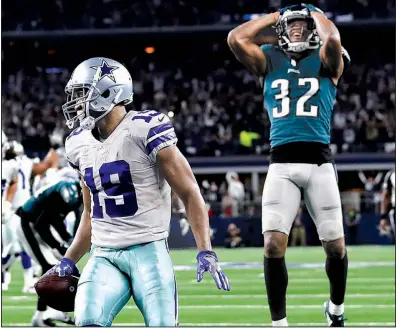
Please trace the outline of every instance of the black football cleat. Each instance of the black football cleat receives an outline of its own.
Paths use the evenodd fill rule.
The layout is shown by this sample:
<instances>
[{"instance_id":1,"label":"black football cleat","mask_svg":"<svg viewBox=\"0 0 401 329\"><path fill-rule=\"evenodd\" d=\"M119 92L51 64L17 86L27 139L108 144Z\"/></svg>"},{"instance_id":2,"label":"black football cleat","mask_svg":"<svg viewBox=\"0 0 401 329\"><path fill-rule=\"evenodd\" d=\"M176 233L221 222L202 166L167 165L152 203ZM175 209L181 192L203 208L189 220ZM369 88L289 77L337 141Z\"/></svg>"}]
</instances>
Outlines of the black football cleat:
<instances>
[{"instance_id":1,"label":"black football cleat","mask_svg":"<svg viewBox=\"0 0 401 329\"><path fill-rule=\"evenodd\" d=\"M49 319L47 319L42 322L46 325L44 326L52 327L56 327L56 324Z\"/></svg>"},{"instance_id":2,"label":"black football cleat","mask_svg":"<svg viewBox=\"0 0 401 329\"><path fill-rule=\"evenodd\" d=\"M34 317L33 317L31 321L32 328L33 327L56 327L56 326L52 320L48 319L43 320L42 318Z\"/></svg>"},{"instance_id":3,"label":"black football cleat","mask_svg":"<svg viewBox=\"0 0 401 329\"><path fill-rule=\"evenodd\" d=\"M338 316L330 313L329 310L329 303L327 300L324 304L324 310L325 316L328 322L328 326L331 327L344 327L344 323L347 319L344 316L344 314Z\"/></svg>"}]
</instances>

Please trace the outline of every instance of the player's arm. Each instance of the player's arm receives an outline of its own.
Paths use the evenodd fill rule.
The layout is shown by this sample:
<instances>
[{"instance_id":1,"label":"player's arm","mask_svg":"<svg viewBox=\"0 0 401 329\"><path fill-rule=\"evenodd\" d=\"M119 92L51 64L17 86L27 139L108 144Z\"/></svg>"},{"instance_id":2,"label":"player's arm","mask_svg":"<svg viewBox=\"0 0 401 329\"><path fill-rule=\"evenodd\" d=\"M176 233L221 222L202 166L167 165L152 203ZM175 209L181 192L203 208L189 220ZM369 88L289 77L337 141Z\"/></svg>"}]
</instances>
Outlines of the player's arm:
<instances>
[{"instance_id":1,"label":"player's arm","mask_svg":"<svg viewBox=\"0 0 401 329\"><path fill-rule=\"evenodd\" d=\"M58 155L55 149L51 148L53 149L50 149L44 160L40 162L33 165L32 170L32 174L35 175L43 175L46 171L47 169L56 167L58 162Z\"/></svg>"},{"instance_id":2,"label":"player's arm","mask_svg":"<svg viewBox=\"0 0 401 329\"><path fill-rule=\"evenodd\" d=\"M51 223L53 227L60 236L65 243L68 244L69 244L71 239L71 235L68 232L66 226L63 221L63 220L59 219L61 220L56 220Z\"/></svg>"},{"instance_id":3,"label":"player's arm","mask_svg":"<svg viewBox=\"0 0 401 329\"><path fill-rule=\"evenodd\" d=\"M91 209L91 199L89 190L81 178L81 184L83 197L83 201L84 207L81 217L80 223L73 241L71 245L68 249L64 257L67 258L75 263L77 263L85 254L90 249L91 243L91 219L90 215Z\"/></svg>"},{"instance_id":4,"label":"player's arm","mask_svg":"<svg viewBox=\"0 0 401 329\"><path fill-rule=\"evenodd\" d=\"M158 152L156 160L158 165L167 181L178 196L183 201L197 246L200 251L197 256L198 267L197 268L197 282L201 281L205 271L209 272L212 276L218 289L230 290L230 285L228 279L220 268L217 256L215 252L211 250L212 246L211 247L209 220L205 204L198 185L188 162L179 150L175 145L171 145L162 149Z\"/></svg>"},{"instance_id":5,"label":"player's arm","mask_svg":"<svg viewBox=\"0 0 401 329\"><path fill-rule=\"evenodd\" d=\"M36 230L45 243L51 247L52 249L56 249L60 251L61 251L61 245L59 241L55 239L50 229L51 224L52 225L53 220L59 220L59 218L54 218L54 214L44 211L41 215L36 221L34 225L35 230Z\"/></svg>"},{"instance_id":6,"label":"player's arm","mask_svg":"<svg viewBox=\"0 0 401 329\"><path fill-rule=\"evenodd\" d=\"M177 138L172 124L165 115L158 120L160 124L147 126L138 142L143 144L149 157L149 161L156 166L178 196L184 204L189 223L191 225L197 246L200 251L196 257L198 265L197 268L197 282L201 281L205 271L209 272L213 278L218 289L230 290L230 286L227 278L220 268L217 255L211 248L209 220L204 201L197 183L188 162L181 153L176 146ZM152 116L159 116L156 111ZM148 124L152 119L145 120ZM139 137L134 137L137 141ZM138 124L137 128L142 126Z\"/></svg>"},{"instance_id":7,"label":"player's arm","mask_svg":"<svg viewBox=\"0 0 401 329\"><path fill-rule=\"evenodd\" d=\"M259 79L266 73L267 63L265 55L259 46L264 43L273 43L278 39L270 37L263 38L257 34L265 28L276 24L279 18L280 14L277 10L277 12L269 14L247 22L230 31L227 41L230 48L238 60L252 72Z\"/></svg>"},{"instance_id":8,"label":"player's arm","mask_svg":"<svg viewBox=\"0 0 401 329\"><path fill-rule=\"evenodd\" d=\"M192 229L198 249L201 251L206 250L211 250L212 246L211 247L209 220L204 201L200 192L199 187L188 162L176 146L172 145L159 151L157 155L157 164L162 171L167 181L174 191L184 204L188 219Z\"/></svg>"},{"instance_id":9,"label":"player's arm","mask_svg":"<svg viewBox=\"0 0 401 329\"><path fill-rule=\"evenodd\" d=\"M13 212L11 209L12 207L12 202L16 193L17 189L18 181L18 174L16 174L12 179L5 193L5 197L2 203L2 213L1 211L2 219L2 223L6 223L7 222L11 219Z\"/></svg>"},{"instance_id":10,"label":"player's arm","mask_svg":"<svg viewBox=\"0 0 401 329\"><path fill-rule=\"evenodd\" d=\"M18 175L16 175L10 182L10 183L6 192L5 199L6 201L11 202L13 201L15 195L17 190L18 180Z\"/></svg>"},{"instance_id":11,"label":"player's arm","mask_svg":"<svg viewBox=\"0 0 401 329\"><path fill-rule=\"evenodd\" d=\"M324 67L328 69L336 83L341 76L344 68L344 64L342 54L342 50L340 34L337 28L332 21L330 21L322 12L314 11L310 13L315 22L317 32L320 38L323 43L320 50L320 57Z\"/></svg>"}]
</instances>

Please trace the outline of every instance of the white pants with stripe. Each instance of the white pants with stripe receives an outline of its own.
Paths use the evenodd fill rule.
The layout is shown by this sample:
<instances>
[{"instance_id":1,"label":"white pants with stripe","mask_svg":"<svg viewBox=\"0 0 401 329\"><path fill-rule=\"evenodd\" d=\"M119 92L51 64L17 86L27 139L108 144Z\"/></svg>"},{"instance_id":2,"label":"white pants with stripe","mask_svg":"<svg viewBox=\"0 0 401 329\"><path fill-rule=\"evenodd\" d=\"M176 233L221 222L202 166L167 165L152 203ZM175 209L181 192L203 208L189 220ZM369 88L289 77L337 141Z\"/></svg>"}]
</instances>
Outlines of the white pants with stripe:
<instances>
[{"instance_id":1,"label":"white pants with stripe","mask_svg":"<svg viewBox=\"0 0 401 329\"><path fill-rule=\"evenodd\" d=\"M343 223L340 195L337 183L337 175L334 165L330 163L326 163L319 166L315 164L287 163L275 163L270 165L264 187L262 199L262 233L269 231L277 231L289 235L293 223L300 205L302 190L307 208L316 226L320 240L325 241L332 241L344 236Z\"/></svg>"}]
</instances>

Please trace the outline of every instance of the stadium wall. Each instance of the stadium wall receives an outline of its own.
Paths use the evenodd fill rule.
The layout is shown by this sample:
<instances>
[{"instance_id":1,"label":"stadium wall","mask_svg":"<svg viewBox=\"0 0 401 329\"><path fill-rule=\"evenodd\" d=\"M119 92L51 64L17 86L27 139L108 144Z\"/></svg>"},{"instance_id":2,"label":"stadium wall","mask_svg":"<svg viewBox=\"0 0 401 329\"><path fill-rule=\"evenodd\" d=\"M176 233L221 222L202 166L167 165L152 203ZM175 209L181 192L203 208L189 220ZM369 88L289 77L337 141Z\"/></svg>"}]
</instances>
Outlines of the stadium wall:
<instances>
[{"instance_id":1,"label":"stadium wall","mask_svg":"<svg viewBox=\"0 0 401 329\"><path fill-rule=\"evenodd\" d=\"M211 233L213 246L224 246L224 241L227 232L227 228L230 223L234 223L241 231L241 236L247 246L252 247L263 247L263 237L261 233L261 217L252 217L248 218L244 217L233 218L215 217L210 218ZM387 245L395 243L391 238L384 236L380 236L377 228L380 221L380 216L373 213L362 213L357 235L357 244ZM187 248L196 247L195 241L192 233L190 229L186 232L180 225L178 216L173 215L170 227L169 246L172 248ZM308 213L305 212L302 219L306 232L306 242L308 246L315 246L320 244L314 223ZM344 225L345 229L346 241L348 241L348 231L346 225Z\"/></svg>"}]
</instances>

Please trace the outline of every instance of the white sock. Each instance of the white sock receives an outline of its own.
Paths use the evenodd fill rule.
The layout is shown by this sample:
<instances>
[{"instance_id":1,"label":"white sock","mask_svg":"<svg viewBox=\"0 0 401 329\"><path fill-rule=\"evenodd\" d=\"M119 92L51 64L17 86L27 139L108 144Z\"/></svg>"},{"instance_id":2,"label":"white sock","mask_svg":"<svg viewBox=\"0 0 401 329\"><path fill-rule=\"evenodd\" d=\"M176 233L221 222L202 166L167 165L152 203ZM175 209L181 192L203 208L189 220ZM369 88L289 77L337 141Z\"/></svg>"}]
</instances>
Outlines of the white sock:
<instances>
[{"instance_id":1,"label":"white sock","mask_svg":"<svg viewBox=\"0 0 401 329\"><path fill-rule=\"evenodd\" d=\"M43 316L43 311L37 311L39 310L35 311L34 318L39 318L40 320Z\"/></svg>"},{"instance_id":2,"label":"white sock","mask_svg":"<svg viewBox=\"0 0 401 329\"><path fill-rule=\"evenodd\" d=\"M282 319L277 321L272 321L272 326L275 327L288 327L288 323L286 317Z\"/></svg>"},{"instance_id":3,"label":"white sock","mask_svg":"<svg viewBox=\"0 0 401 329\"><path fill-rule=\"evenodd\" d=\"M31 286L33 282L33 269L32 267L28 269L24 269L24 285L27 286Z\"/></svg>"},{"instance_id":4,"label":"white sock","mask_svg":"<svg viewBox=\"0 0 401 329\"><path fill-rule=\"evenodd\" d=\"M336 305L331 302L331 299L329 302L329 313L339 316L343 314L344 312L344 303L340 305Z\"/></svg>"}]
</instances>

